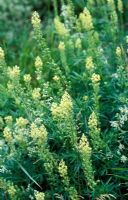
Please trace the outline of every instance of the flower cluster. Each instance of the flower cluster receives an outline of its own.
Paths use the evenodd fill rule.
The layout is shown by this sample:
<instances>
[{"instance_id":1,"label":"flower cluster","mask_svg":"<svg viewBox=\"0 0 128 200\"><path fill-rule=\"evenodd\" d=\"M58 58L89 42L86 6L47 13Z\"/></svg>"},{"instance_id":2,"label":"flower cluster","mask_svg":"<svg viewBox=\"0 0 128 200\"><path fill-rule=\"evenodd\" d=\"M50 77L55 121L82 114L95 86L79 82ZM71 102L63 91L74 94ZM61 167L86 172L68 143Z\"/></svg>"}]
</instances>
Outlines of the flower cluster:
<instances>
[{"instance_id":1,"label":"flower cluster","mask_svg":"<svg viewBox=\"0 0 128 200\"><path fill-rule=\"evenodd\" d=\"M87 179L87 183L91 189L95 189L94 188L96 185L96 183L94 179L94 175L92 165L91 157L92 151L91 147L90 147L88 142L86 136L83 134L81 138L79 143L78 150L79 150L82 161L83 170L86 178Z\"/></svg>"},{"instance_id":2,"label":"flower cluster","mask_svg":"<svg viewBox=\"0 0 128 200\"><path fill-rule=\"evenodd\" d=\"M92 57L87 57L86 60L86 65L85 65L87 70L92 70L94 67L94 65Z\"/></svg>"},{"instance_id":3,"label":"flower cluster","mask_svg":"<svg viewBox=\"0 0 128 200\"><path fill-rule=\"evenodd\" d=\"M23 128L26 127L27 123L28 125L28 120L23 118L24 117L20 117L16 119L16 124L19 128Z\"/></svg>"},{"instance_id":4,"label":"flower cluster","mask_svg":"<svg viewBox=\"0 0 128 200\"><path fill-rule=\"evenodd\" d=\"M100 128L98 126L98 120L96 115L95 112L92 112L92 113L89 118L88 123L89 128L90 132L91 140L92 140L92 144L95 149L98 149L103 147L103 143L100 136Z\"/></svg>"},{"instance_id":5,"label":"flower cluster","mask_svg":"<svg viewBox=\"0 0 128 200\"><path fill-rule=\"evenodd\" d=\"M40 100L41 96L40 91L42 90L39 88L34 88L32 92L32 96L33 100L37 101Z\"/></svg>"},{"instance_id":6,"label":"flower cluster","mask_svg":"<svg viewBox=\"0 0 128 200\"><path fill-rule=\"evenodd\" d=\"M62 97L60 104L58 105L54 103L51 108L52 114L54 118L59 118L57 119L62 118L67 118L71 115L72 111L72 102L71 98L67 92L66 91Z\"/></svg>"},{"instance_id":7,"label":"flower cluster","mask_svg":"<svg viewBox=\"0 0 128 200\"><path fill-rule=\"evenodd\" d=\"M93 84L96 84L100 82L100 75L98 74L93 73L91 79Z\"/></svg>"},{"instance_id":8,"label":"flower cluster","mask_svg":"<svg viewBox=\"0 0 128 200\"><path fill-rule=\"evenodd\" d=\"M3 50L0 46L0 60L4 60L5 55Z\"/></svg>"},{"instance_id":9,"label":"flower cluster","mask_svg":"<svg viewBox=\"0 0 128 200\"><path fill-rule=\"evenodd\" d=\"M10 79L14 80L18 78L19 78L20 74L20 70L18 66L17 65L12 68L9 67L8 70L8 75Z\"/></svg>"},{"instance_id":10,"label":"flower cluster","mask_svg":"<svg viewBox=\"0 0 128 200\"><path fill-rule=\"evenodd\" d=\"M54 21L55 26L57 33L61 36L65 36L63 37L68 36L69 32L65 27L63 23L61 22L60 22L59 18L55 18Z\"/></svg>"},{"instance_id":11,"label":"flower cluster","mask_svg":"<svg viewBox=\"0 0 128 200\"><path fill-rule=\"evenodd\" d=\"M41 21L38 13L35 11L35 13L34 11L31 19L31 22L34 28L36 28L40 26Z\"/></svg>"},{"instance_id":12,"label":"flower cluster","mask_svg":"<svg viewBox=\"0 0 128 200\"><path fill-rule=\"evenodd\" d=\"M36 200L45 200L45 194L42 192L36 192L35 196L36 198Z\"/></svg>"},{"instance_id":13,"label":"flower cluster","mask_svg":"<svg viewBox=\"0 0 128 200\"><path fill-rule=\"evenodd\" d=\"M85 7L83 12L81 13L79 17L82 27L87 31L89 31L93 29L93 26L92 17L88 9Z\"/></svg>"}]
</instances>

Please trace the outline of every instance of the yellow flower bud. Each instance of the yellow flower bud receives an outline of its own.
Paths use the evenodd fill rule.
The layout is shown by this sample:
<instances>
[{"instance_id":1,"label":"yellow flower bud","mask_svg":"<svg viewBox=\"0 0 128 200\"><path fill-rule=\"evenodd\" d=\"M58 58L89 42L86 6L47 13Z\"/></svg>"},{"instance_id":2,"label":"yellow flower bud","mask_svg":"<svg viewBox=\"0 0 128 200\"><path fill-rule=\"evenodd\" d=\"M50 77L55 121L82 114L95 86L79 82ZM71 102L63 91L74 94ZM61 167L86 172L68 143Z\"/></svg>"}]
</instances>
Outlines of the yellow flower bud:
<instances>
[{"instance_id":1,"label":"yellow flower bud","mask_svg":"<svg viewBox=\"0 0 128 200\"><path fill-rule=\"evenodd\" d=\"M7 116L4 118L7 125L13 124L12 123L13 119L12 116Z\"/></svg>"},{"instance_id":2,"label":"yellow flower bud","mask_svg":"<svg viewBox=\"0 0 128 200\"><path fill-rule=\"evenodd\" d=\"M118 9L120 13L123 13L123 4L122 0L118 0L117 5Z\"/></svg>"},{"instance_id":3,"label":"yellow flower bud","mask_svg":"<svg viewBox=\"0 0 128 200\"><path fill-rule=\"evenodd\" d=\"M93 73L91 79L93 84L94 84L98 83L101 79L100 80L100 75Z\"/></svg>"},{"instance_id":4,"label":"yellow flower bud","mask_svg":"<svg viewBox=\"0 0 128 200\"><path fill-rule=\"evenodd\" d=\"M41 22L38 12L34 11L36 12L33 12L31 20L31 22L34 28L39 27Z\"/></svg>"},{"instance_id":5,"label":"yellow flower bud","mask_svg":"<svg viewBox=\"0 0 128 200\"><path fill-rule=\"evenodd\" d=\"M86 69L88 69L89 70L94 68L94 65L92 57L90 56L91 57L87 57L85 63L86 61Z\"/></svg>"},{"instance_id":6,"label":"yellow flower bud","mask_svg":"<svg viewBox=\"0 0 128 200\"><path fill-rule=\"evenodd\" d=\"M7 127L6 126L3 132L4 137L6 141L6 142L11 143L13 139L12 134L9 128Z\"/></svg>"},{"instance_id":7,"label":"yellow flower bud","mask_svg":"<svg viewBox=\"0 0 128 200\"><path fill-rule=\"evenodd\" d=\"M81 14L80 12L79 18L81 22L82 27L86 30L88 31L94 28L93 27L92 17L88 9L85 7L83 12Z\"/></svg>"},{"instance_id":8,"label":"yellow flower bud","mask_svg":"<svg viewBox=\"0 0 128 200\"><path fill-rule=\"evenodd\" d=\"M23 77L25 82L28 83L31 81L31 77L30 74L25 74L24 77Z\"/></svg>"},{"instance_id":9,"label":"yellow flower bud","mask_svg":"<svg viewBox=\"0 0 128 200\"><path fill-rule=\"evenodd\" d=\"M54 81L56 81L60 80L60 77L55 75L53 78Z\"/></svg>"}]
</instances>

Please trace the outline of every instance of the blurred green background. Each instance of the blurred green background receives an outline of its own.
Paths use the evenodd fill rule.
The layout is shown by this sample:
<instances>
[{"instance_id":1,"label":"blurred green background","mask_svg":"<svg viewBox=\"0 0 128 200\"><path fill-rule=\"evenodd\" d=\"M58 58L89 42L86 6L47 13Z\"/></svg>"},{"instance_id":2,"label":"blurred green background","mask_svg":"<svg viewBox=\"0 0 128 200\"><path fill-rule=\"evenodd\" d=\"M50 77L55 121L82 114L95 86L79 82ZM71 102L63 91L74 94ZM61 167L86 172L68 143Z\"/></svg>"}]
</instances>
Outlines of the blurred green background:
<instances>
[{"instance_id":1,"label":"blurred green background","mask_svg":"<svg viewBox=\"0 0 128 200\"><path fill-rule=\"evenodd\" d=\"M31 32L31 25L30 20L32 11L36 10L37 11L38 11L42 19L44 25L45 27L47 23L47 38L50 38L49 35L51 32L52 25L51 27L50 25L54 15L54 11L53 2L55 0L0 0L0 44L4 49L6 53L8 62L8 64L12 65L13 64L20 63L20 61L20 60L24 60L24 63L21 63L23 65L27 64L26 59L27 59L25 56L30 52L33 47L31 42L29 41ZM87 0L73 0L72 2L74 3L76 12L77 13L82 10L86 5ZM124 0L124 25L126 29L128 26L128 14L125 9L128 9L128 0ZM56 0L58 4L58 10L60 10L60 8L61 0ZM65 0L65 4L67 1L69 0ZM24 59L21 59L23 56L24 56ZM117 0L115 0L116 2L117 4Z\"/></svg>"}]
</instances>

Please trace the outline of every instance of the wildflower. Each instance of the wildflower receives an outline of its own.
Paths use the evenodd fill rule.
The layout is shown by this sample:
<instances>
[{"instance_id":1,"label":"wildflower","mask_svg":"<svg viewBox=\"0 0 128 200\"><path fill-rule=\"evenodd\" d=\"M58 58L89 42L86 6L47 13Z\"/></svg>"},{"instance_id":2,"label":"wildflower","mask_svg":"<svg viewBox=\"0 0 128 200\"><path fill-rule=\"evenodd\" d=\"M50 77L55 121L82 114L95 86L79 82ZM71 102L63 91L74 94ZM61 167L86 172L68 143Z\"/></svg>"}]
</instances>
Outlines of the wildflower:
<instances>
[{"instance_id":1,"label":"wildflower","mask_svg":"<svg viewBox=\"0 0 128 200\"><path fill-rule=\"evenodd\" d=\"M26 83L30 83L31 79L31 78L30 74L25 74L24 76L24 80Z\"/></svg>"},{"instance_id":2,"label":"wildflower","mask_svg":"<svg viewBox=\"0 0 128 200\"><path fill-rule=\"evenodd\" d=\"M61 22L60 22L59 18L56 17L54 20L55 27L57 31L60 36L68 36L69 32L65 27L65 25Z\"/></svg>"},{"instance_id":3,"label":"wildflower","mask_svg":"<svg viewBox=\"0 0 128 200\"><path fill-rule=\"evenodd\" d=\"M112 127L115 128L119 128L119 125L117 121L112 121L110 122Z\"/></svg>"},{"instance_id":4,"label":"wildflower","mask_svg":"<svg viewBox=\"0 0 128 200\"><path fill-rule=\"evenodd\" d=\"M101 79L100 80L100 75L93 73L91 79L93 84L94 84L98 83Z\"/></svg>"},{"instance_id":5,"label":"wildflower","mask_svg":"<svg viewBox=\"0 0 128 200\"><path fill-rule=\"evenodd\" d=\"M120 13L123 13L123 4L122 0L118 0L117 6Z\"/></svg>"},{"instance_id":6,"label":"wildflower","mask_svg":"<svg viewBox=\"0 0 128 200\"><path fill-rule=\"evenodd\" d=\"M40 90L42 89L38 88L35 88L34 90L33 88L32 95L33 100L39 100L41 97Z\"/></svg>"},{"instance_id":7,"label":"wildflower","mask_svg":"<svg viewBox=\"0 0 128 200\"><path fill-rule=\"evenodd\" d=\"M66 177L68 173L67 172L67 166L66 166L64 161L62 159L61 162L60 161L58 169L60 174L60 175L62 178Z\"/></svg>"},{"instance_id":8,"label":"wildflower","mask_svg":"<svg viewBox=\"0 0 128 200\"><path fill-rule=\"evenodd\" d=\"M83 28L88 31L92 29L93 29L92 17L88 9L85 7L83 12L80 14L79 18L81 22Z\"/></svg>"},{"instance_id":9,"label":"wildflower","mask_svg":"<svg viewBox=\"0 0 128 200\"><path fill-rule=\"evenodd\" d=\"M12 134L9 128L7 127L5 127L3 133L5 140L9 143L11 143L13 139Z\"/></svg>"},{"instance_id":10,"label":"wildflower","mask_svg":"<svg viewBox=\"0 0 128 200\"><path fill-rule=\"evenodd\" d=\"M45 200L45 194L42 192L36 192L35 196L36 198L36 200Z\"/></svg>"},{"instance_id":11,"label":"wildflower","mask_svg":"<svg viewBox=\"0 0 128 200\"><path fill-rule=\"evenodd\" d=\"M0 60L3 60L5 56L3 49L0 47Z\"/></svg>"},{"instance_id":12,"label":"wildflower","mask_svg":"<svg viewBox=\"0 0 128 200\"><path fill-rule=\"evenodd\" d=\"M12 123L13 119L12 116L7 116L4 118L7 125L13 124Z\"/></svg>"},{"instance_id":13,"label":"wildflower","mask_svg":"<svg viewBox=\"0 0 128 200\"><path fill-rule=\"evenodd\" d=\"M121 158L121 162L125 163L127 161L127 157L124 155L122 155Z\"/></svg>"},{"instance_id":14,"label":"wildflower","mask_svg":"<svg viewBox=\"0 0 128 200\"><path fill-rule=\"evenodd\" d=\"M65 50L65 46L64 42L60 42L58 47L60 51L64 51Z\"/></svg>"},{"instance_id":15,"label":"wildflower","mask_svg":"<svg viewBox=\"0 0 128 200\"><path fill-rule=\"evenodd\" d=\"M121 57L122 51L120 47L117 47L116 50L116 55L119 57Z\"/></svg>"},{"instance_id":16,"label":"wildflower","mask_svg":"<svg viewBox=\"0 0 128 200\"><path fill-rule=\"evenodd\" d=\"M31 126L31 136L34 140L38 139L45 140L47 139L47 135L48 135L47 131L44 125L42 125L39 127L34 123L32 123Z\"/></svg>"},{"instance_id":17,"label":"wildflower","mask_svg":"<svg viewBox=\"0 0 128 200\"><path fill-rule=\"evenodd\" d=\"M34 28L39 27L41 22L38 12L34 11L36 12L33 12L31 20L32 24Z\"/></svg>"},{"instance_id":18,"label":"wildflower","mask_svg":"<svg viewBox=\"0 0 128 200\"><path fill-rule=\"evenodd\" d=\"M70 116L70 115L72 112L72 101L68 93L66 91L62 97L61 101L59 105L55 104L53 104L51 108L52 114L55 118L58 117L56 118L60 117L62 118L65 117L63 118Z\"/></svg>"},{"instance_id":19,"label":"wildflower","mask_svg":"<svg viewBox=\"0 0 128 200\"><path fill-rule=\"evenodd\" d=\"M61 80L60 79L60 77L56 75L53 77L54 82L55 81Z\"/></svg>"},{"instance_id":20,"label":"wildflower","mask_svg":"<svg viewBox=\"0 0 128 200\"><path fill-rule=\"evenodd\" d=\"M120 143L119 145L119 149L122 150L125 148L123 144Z\"/></svg>"},{"instance_id":21,"label":"wildflower","mask_svg":"<svg viewBox=\"0 0 128 200\"><path fill-rule=\"evenodd\" d=\"M86 66L87 70L93 69L94 67L94 65L92 57L90 56L91 57L87 57L86 60Z\"/></svg>"},{"instance_id":22,"label":"wildflower","mask_svg":"<svg viewBox=\"0 0 128 200\"><path fill-rule=\"evenodd\" d=\"M86 178L87 180L87 184L88 184L90 188L94 189L94 188L96 184L94 179L94 175L92 167L91 157L92 151L91 147L90 147L88 142L86 136L83 134L81 138L79 143L78 150L79 150L82 161L83 170Z\"/></svg>"},{"instance_id":23,"label":"wildflower","mask_svg":"<svg viewBox=\"0 0 128 200\"><path fill-rule=\"evenodd\" d=\"M8 75L10 79L14 79L14 80L19 77L20 73L20 70L18 66L17 65L12 68L9 67L8 70Z\"/></svg>"},{"instance_id":24,"label":"wildflower","mask_svg":"<svg viewBox=\"0 0 128 200\"><path fill-rule=\"evenodd\" d=\"M24 117L20 117L16 119L16 125L21 128L23 128L28 124L28 120L23 118Z\"/></svg>"},{"instance_id":25,"label":"wildflower","mask_svg":"<svg viewBox=\"0 0 128 200\"><path fill-rule=\"evenodd\" d=\"M42 60L38 55L35 60L35 66L37 70L42 68L43 64Z\"/></svg>"},{"instance_id":26,"label":"wildflower","mask_svg":"<svg viewBox=\"0 0 128 200\"><path fill-rule=\"evenodd\" d=\"M75 41L75 48L81 49L80 48L82 47L81 43L81 39L80 38L76 38L78 39Z\"/></svg>"},{"instance_id":27,"label":"wildflower","mask_svg":"<svg viewBox=\"0 0 128 200\"><path fill-rule=\"evenodd\" d=\"M11 199L14 199L16 195L16 190L14 186L12 185L10 185L8 189L8 194L10 195Z\"/></svg>"},{"instance_id":28,"label":"wildflower","mask_svg":"<svg viewBox=\"0 0 128 200\"><path fill-rule=\"evenodd\" d=\"M100 128L98 126L98 120L96 115L95 112L92 112L89 118L88 122L89 130L91 138L92 144L95 149L98 149L103 147L103 143L101 138L100 137Z\"/></svg>"}]
</instances>

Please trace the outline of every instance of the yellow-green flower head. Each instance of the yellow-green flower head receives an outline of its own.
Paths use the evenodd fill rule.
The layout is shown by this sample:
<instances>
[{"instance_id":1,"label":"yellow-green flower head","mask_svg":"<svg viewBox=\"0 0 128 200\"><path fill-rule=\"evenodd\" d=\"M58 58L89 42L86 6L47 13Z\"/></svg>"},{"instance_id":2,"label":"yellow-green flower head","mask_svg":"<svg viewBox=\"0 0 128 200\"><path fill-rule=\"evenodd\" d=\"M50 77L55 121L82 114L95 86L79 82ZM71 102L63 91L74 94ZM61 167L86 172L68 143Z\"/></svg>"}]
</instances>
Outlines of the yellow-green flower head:
<instances>
[{"instance_id":1,"label":"yellow-green flower head","mask_svg":"<svg viewBox=\"0 0 128 200\"><path fill-rule=\"evenodd\" d=\"M0 46L0 60L3 60L5 56L4 51Z\"/></svg>"},{"instance_id":2,"label":"yellow-green flower head","mask_svg":"<svg viewBox=\"0 0 128 200\"><path fill-rule=\"evenodd\" d=\"M12 68L9 67L8 70L8 75L10 79L14 79L14 80L19 77L20 73L20 70L18 66L17 65Z\"/></svg>"},{"instance_id":3,"label":"yellow-green flower head","mask_svg":"<svg viewBox=\"0 0 128 200\"><path fill-rule=\"evenodd\" d=\"M75 48L81 49L80 48L82 47L81 40L82 39L78 38L77 39L75 42Z\"/></svg>"},{"instance_id":4,"label":"yellow-green flower head","mask_svg":"<svg viewBox=\"0 0 128 200\"><path fill-rule=\"evenodd\" d=\"M83 12L81 14L80 12L79 18L81 22L82 27L86 30L88 31L94 28L93 27L92 17L88 9L85 7Z\"/></svg>"},{"instance_id":5,"label":"yellow-green flower head","mask_svg":"<svg viewBox=\"0 0 128 200\"><path fill-rule=\"evenodd\" d=\"M41 22L40 17L38 13L39 12L34 11L32 15L31 22L34 28L35 28L39 27Z\"/></svg>"},{"instance_id":6,"label":"yellow-green flower head","mask_svg":"<svg viewBox=\"0 0 128 200\"><path fill-rule=\"evenodd\" d=\"M83 134L81 138L79 144L79 148L78 146L79 150L79 151L83 153L84 152L88 154L91 154L91 147L90 147L87 139L85 135Z\"/></svg>"},{"instance_id":7,"label":"yellow-green flower head","mask_svg":"<svg viewBox=\"0 0 128 200\"><path fill-rule=\"evenodd\" d=\"M65 46L64 42L60 41L59 46L58 47L60 51L64 51L65 50Z\"/></svg>"},{"instance_id":8,"label":"yellow-green flower head","mask_svg":"<svg viewBox=\"0 0 128 200\"><path fill-rule=\"evenodd\" d=\"M57 32L60 36L68 36L69 32L65 27L65 25L61 22L60 21L58 17L57 16L54 20L55 27Z\"/></svg>"},{"instance_id":9,"label":"yellow-green flower head","mask_svg":"<svg viewBox=\"0 0 128 200\"><path fill-rule=\"evenodd\" d=\"M37 70L42 68L43 64L42 60L38 55L35 60L35 66Z\"/></svg>"},{"instance_id":10,"label":"yellow-green flower head","mask_svg":"<svg viewBox=\"0 0 128 200\"><path fill-rule=\"evenodd\" d=\"M88 69L89 70L94 68L94 65L92 57L90 56L91 57L87 57L85 63L86 61L86 69Z\"/></svg>"},{"instance_id":11,"label":"yellow-green flower head","mask_svg":"<svg viewBox=\"0 0 128 200\"><path fill-rule=\"evenodd\" d=\"M117 6L120 13L123 13L123 4L122 0L118 0Z\"/></svg>"},{"instance_id":12,"label":"yellow-green flower head","mask_svg":"<svg viewBox=\"0 0 128 200\"><path fill-rule=\"evenodd\" d=\"M60 77L56 75L53 77L54 82L55 81L61 80L60 79Z\"/></svg>"},{"instance_id":13,"label":"yellow-green flower head","mask_svg":"<svg viewBox=\"0 0 128 200\"><path fill-rule=\"evenodd\" d=\"M31 126L31 137L35 140L39 139L46 140L47 139L47 135L48 135L47 131L44 125L42 125L39 127L34 123L32 123Z\"/></svg>"},{"instance_id":14,"label":"yellow-green flower head","mask_svg":"<svg viewBox=\"0 0 128 200\"><path fill-rule=\"evenodd\" d=\"M36 200L45 200L45 194L42 192L36 192L35 196Z\"/></svg>"},{"instance_id":15,"label":"yellow-green flower head","mask_svg":"<svg viewBox=\"0 0 128 200\"><path fill-rule=\"evenodd\" d=\"M122 51L120 47L117 47L116 50L116 55L119 57L121 57Z\"/></svg>"},{"instance_id":16,"label":"yellow-green flower head","mask_svg":"<svg viewBox=\"0 0 128 200\"><path fill-rule=\"evenodd\" d=\"M16 124L19 128L23 128L26 127L27 123L28 125L28 120L22 117L20 117L16 119Z\"/></svg>"},{"instance_id":17,"label":"yellow-green flower head","mask_svg":"<svg viewBox=\"0 0 128 200\"><path fill-rule=\"evenodd\" d=\"M64 161L65 160L61 160L59 164L58 168L60 175L62 178L66 177L68 173L67 172L67 167Z\"/></svg>"},{"instance_id":18,"label":"yellow-green flower head","mask_svg":"<svg viewBox=\"0 0 128 200\"><path fill-rule=\"evenodd\" d=\"M40 100L41 96L40 91L42 90L39 88L34 88L32 92L32 96L33 100L38 101L36 100Z\"/></svg>"},{"instance_id":19,"label":"yellow-green flower head","mask_svg":"<svg viewBox=\"0 0 128 200\"><path fill-rule=\"evenodd\" d=\"M88 124L90 129L97 128L98 124L97 116L96 116L95 112L92 112L92 113L89 118Z\"/></svg>"},{"instance_id":20,"label":"yellow-green flower head","mask_svg":"<svg viewBox=\"0 0 128 200\"><path fill-rule=\"evenodd\" d=\"M31 78L30 74L25 74L23 78L25 79L23 80L27 83L30 83L31 79Z\"/></svg>"},{"instance_id":21,"label":"yellow-green flower head","mask_svg":"<svg viewBox=\"0 0 128 200\"><path fill-rule=\"evenodd\" d=\"M61 101L59 105L55 104L53 104L51 108L52 114L54 118L60 118L58 117L62 118L69 117L71 115L72 111L72 102L71 98L67 92L66 91L62 97Z\"/></svg>"},{"instance_id":22,"label":"yellow-green flower head","mask_svg":"<svg viewBox=\"0 0 128 200\"><path fill-rule=\"evenodd\" d=\"M6 142L11 143L13 139L11 131L8 127L5 127L3 133L4 137L6 141Z\"/></svg>"},{"instance_id":23,"label":"yellow-green flower head","mask_svg":"<svg viewBox=\"0 0 128 200\"><path fill-rule=\"evenodd\" d=\"M4 118L7 125L11 125L13 120L12 116L7 116Z\"/></svg>"},{"instance_id":24,"label":"yellow-green flower head","mask_svg":"<svg viewBox=\"0 0 128 200\"><path fill-rule=\"evenodd\" d=\"M99 74L97 74L93 73L91 79L92 83L94 84L99 83L101 79Z\"/></svg>"},{"instance_id":25,"label":"yellow-green flower head","mask_svg":"<svg viewBox=\"0 0 128 200\"><path fill-rule=\"evenodd\" d=\"M12 185L10 185L7 191L8 191L8 193L12 200L13 199L14 199L16 195L16 190L14 186Z\"/></svg>"}]
</instances>

